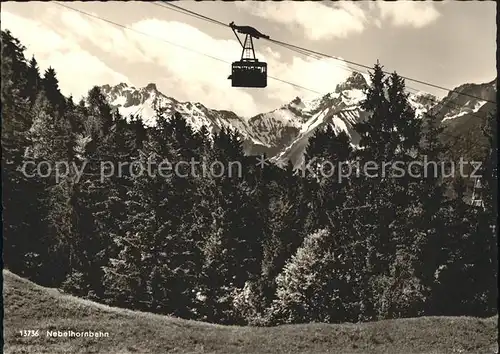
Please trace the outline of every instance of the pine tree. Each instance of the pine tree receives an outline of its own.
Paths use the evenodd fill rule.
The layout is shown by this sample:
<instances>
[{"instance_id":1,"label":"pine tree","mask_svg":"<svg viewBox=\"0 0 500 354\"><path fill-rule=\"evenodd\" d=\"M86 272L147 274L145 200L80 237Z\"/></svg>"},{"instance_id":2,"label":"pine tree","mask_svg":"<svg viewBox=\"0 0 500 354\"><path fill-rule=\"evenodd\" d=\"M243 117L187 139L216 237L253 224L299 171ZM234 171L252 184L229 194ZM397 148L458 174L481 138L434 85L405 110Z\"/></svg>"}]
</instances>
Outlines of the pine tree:
<instances>
[{"instance_id":1,"label":"pine tree","mask_svg":"<svg viewBox=\"0 0 500 354\"><path fill-rule=\"evenodd\" d=\"M28 65L27 75L26 90L26 96L29 97L31 104L35 103L37 95L41 88L41 79L40 72L37 61L34 56L33 56Z\"/></svg>"},{"instance_id":2,"label":"pine tree","mask_svg":"<svg viewBox=\"0 0 500 354\"><path fill-rule=\"evenodd\" d=\"M25 59L24 54L25 47L20 43L18 39L12 36L11 31L1 31L2 59L2 68L1 72L2 78L2 102L15 94L24 96L27 79L28 66Z\"/></svg>"},{"instance_id":3,"label":"pine tree","mask_svg":"<svg viewBox=\"0 0 500 354\"><path fill-rule=\"evenodd\" d=\"M43 220L45 213L42 201L44 197L42 185L32 170L32 165L24 165L25 162L31 162L25 154L30 145L29 130L33 121L29 106L28 99L25 95L28 68L23 54L24 48L17 39L13 37L9 31L1 31L2 57L1 83L2 95L1 109L2 113L2 193L3 209L4 265L13 271L36 280L41 280L38 276L40 272L39 266L43 261L41 252L44 235Z\"/></svg>"},{"instance_id":4,"label":"pine tree","mask_svg":"<svg viewBox=\"0 0 500 354\"><path fill-rule=\"evenodd\" d=\"M139 234L134 234L127 230L123 236L115 239L116 244L120 251L114 258L110 258L109 264L103 267L104 274L103 279L103 284L106 288L105 297L106 302L123 307L146 310L152 310L147 293L148 274L144 270L144 254L146 250L143 247L144 243Z\"/></svg>"},{"instance_id":5,"label":"pine tree","mask_svg":"<svg viewBox=\"0 0 500 354\"><path fill-rule=\"evenodd\" d=\"M42 81L42 86L46 96L53 110L51 113L56 114L54 113L62 114L64 111L65 100L63 96L60 91L59 84L56 74L55 70L50 66L45 72Z\"/></svg>"},{"instance_id":6,"label":"pine tree","mask_svg":"<svg viewBox=\"0 0 500 354\"><path fill-rule=\"evenodd\" d=\"M294 173L292 164L289 161L286 170L270 168L272 174L269 179L270 203L268 212L269 236L265 238L264 242L262 272L265 280L272 283L281 270L285 263L295 252L302 242L302 223L305 216L300 217L300 211L303 211L298 176Z\"/></svg>"},{"instance_id":7,"label":"pine tree","mask_svg":"<svg viewBox=\"0 0 500 354\"><path fill-rule=\"evenodd\" d=\"M496 235L496 224L497 212L495 200L497 181L497 171L496 118L496 112L492 112L486 120L483 132L485 139L488 143L483 150L483 159L480 170L481 180L480 178L481 188L477 193L481 193L480 197L483 202L482 206L469 205L468 222L471 233L469 238L463 240L461 245L462 257L457 262L466 281L466 288L460 291L463 297L462 302L461 314L477 316L487 316L496 313L497 290L496 283L498 269Z\"/></svg>"},{"instance_id":8,"label":"pine tree","mask_svg":"<svg viewBox=\"0 0 500 354\"><path fill-rule=\"evenodd\" d=\"M30 154L35 161L49 163L52 168L59 166L61 175L57 176L55 170L43 181L48 194L47 199L43 201L48 206L47 225L47 236L46 245L49 255L47 262L51 270L44 273L52 276L52 282L59 284L70 271L70 262L77 253L78 246L73 243L76 239L74 230L76 217L72 203L73 197L73 187L76 176L75 165L76 161L75 157L76 139L73 133L71 124L65 116L61 116L53 109L43 90L38 94L32 109L34 118L34 122L30 130L31 143Z\"/></svg>"},{"instance_id":9,"label":"pine tree","mask_svg":"<svg viewBox=\"0 0 500 354\"><path fill-rule=\"evenodd\" d=\"M108 288L108 296L117 299L129 298L134 290L130 285L140 283L145 286L144 302L147 308L156 312L190 318L194 302L193 283L196 276L196 245L188 228L189 224L182 223L191 219L186 215L187 208L193 206L190 197L189 181L184 181L172 171L159 173L155 166L167 160L172 164L181 161L182 157L176 147L183 145L182 139L193 139L181 134L190 134L189 130L184 130L179 122L160 115L148 141L142 147L142 153L137 157L136 166L151 166L153 173L132 171L133 184L129 188L127 207L128 217L123 230L129 230L129 234L123 231L116 238L120 251L116 258L112 258L110 264L104 269L105 274L104 278ZM129 257L122 247L127 244L134 244L141 256L133 258ZM140 269L140 273L134 273L135 282L123 272L130 266ZM127 283L121 281L126 277L130 278Z\"/></svg>"},{"instance_id":10,"label":"pine tree","mask_svg":"<svg viewBox=\"0 0 500 354\"><path fill-rule=\"evenodd\" d=\"M448 187L443 178L442 164L447 147L442 142L441 135L444 129L436 118L429 114L425 114L423 121L423 137L418 157L429 163L422 167L419 172L422 176L416 189L418 202L412 223L413 232L418 236L415 242L416 256L414 260L415 274L420 279L425 290L425 298L431 302L435 279L435 275L439 268L445 261L448 255L444 253L448 241L447 232L449 221L448 210L449 203L446 193ZM426 305L425 312L431 311L432 303L430 302Z\"/></svg>"},{"instance_id":11,"label":"pine tree","mask_svg":"<svg viewBox=\"0 0 500 354\"><path fill-rule=\"evenodd\" d=\"M88 112L90 116L71 119L74 128L83 128L82 135L87 138L85 146L78 149L84 159L85 172L73 189L73 206L78 216L77 222L75 226L77 234L76 239L80 240L84 251L80 253L78 265L74 268L72 277L76 277L86 285L79 288L82 294L100 298L105 297L105 289L103 285L103 267L107 265L111 257L119 252L114 243L116 237L124 231L124 227L127 217L127 193L132 184L126 167L137 154L136 139L133 128L122 118L118 115L114 116L104 97L96 87L89 91L86 106L79 110ZM68 281L68 287L75 287L74 281Z\"/></svg>"},{"instance_id":12,"label":"pine tree","mask_svg":"<svg viewBox=\"0 0 500 354\"><path fill-rule=\"evenodd\" d=\"M370 235L367 241L368 257L367 274L373 274L372 293L368 295L366 312L369 318L375 316L379 309L369 307L381 304L381 297L379 280L384 281L385 276L397 281L391 273L398 261L397 255L414 255L414 248L419 235L412 222L415 218L418 205L418 180L413 179L408 172L410 164L417 156L421 135L421 121L416 117L405 92L404 80L395 73L386 78L380 65L376 64L371 75L371 85L367 90L365 100L361 107L370 113L370 119L355 126L361 137L360 142L361 149L357 151L356 155L362 169L370 164L376 163L377 170L369 173L361 171L361 178L354 180L354 199L370 207L356 215L360 225ZM411 268L401 274L415 274Z\"/></svg>"},{"instance_id":13,"label":"pine tree","mask_svg":"<svg viewBox=\"0 0 500 354\"><path fill-rule=\"evenodd\" d=\"M466 203L465 194L466 188L464 178L456 178L453 182L453 188L455 195L445 210L447 216L448 222L446 229L446 237L443 243L442 250L445 256L434 275L435 279L431 295L431 313L435 315L465 315L466 302L471 299L468 294L471 293L470 284L467 284L470 274L467 274L467 270L470 266L470 259L468 255L470 251L470 242L473 232L470 227L471 219L472 216L470 206Z\"/></svg>"},{"instance_id":14,"label":"pine tree","mask_svg":"<svg viewBox=\"0 0 500 354\"><path fill-rule=\"evenodd\" d=\"M395 216L387 203L391 193L394 189L389 187L389 180L380 178L380 172L376 171L378 177L372 178L367 176L363 173L360 178L355 181L356 200L360 200L360 205L370 205L368 210L361 210L357 217L359 221L359 225L363 225L370 237L366 240L369 244L368 248L372 252L368 255L367 272L373 274L382 274L388 271L392 255L396 252L390 236L390 225ZM389 123L389 114L390 104L387 94L387 81L381 67L377 62L371 75L371 85L366 92L366 98L362 103L362 108L371 113L368 121L359 123L354 127L360 134L360 149L356 155L361 168L372 161L378 164L389 160L391 153L389 149L389 143L392 127Z\"/></svg>"},{"instance_id":15,"label":"pine tree","mask_svg":"<svg viewBox=\"0 0 500 354\"><path fill-rule=\"evenodd\" d=\"M287 263L281 274L277 278L277 298L274 302L271 310L275 321L287 323L320 322L341 322L349 320L349 316L353 311L346 296L352 288L346 286L351 280L344 271L342 265L345 260L345 255L340 249L336 250L332 242L334 235L326 230L321 230L306 237L303 244L296 253Z\"/></svg>"},{"instance_id":16,"label":"pine tree","mask_svg":"<svg viewBox=\"0 0 500 354\"><path fill-rule=\"evenodd\" d=\"M498 150L497 115L495 110L487 118L483 133L488 143L484 152L484 159L482 163L481 179L482 189L481 197L485 206L478 209L478 216L477 227L475 231L476 243L476 252L471 253L474 258L481 254L480 261L475 264L476 276L477 283L475 288L479 290L478 302L474 311L475 315L490 315L496 312L496 301L498 297L498 290L496 286L498 275L498 257L497 238L498 202L497 198L498 192Z\"/></svg>"},{"instance_id":17,"label":"pine tree","mask_svg":"<svg viewBox=\"0 0 500 354\"><path fill-rule=\"evenodd\" d=\"M322 169L318 172L318 183L316 196L313 201L314 207L313 212L317 221L317 227L324 227L328 225L327 214L332 211L341 208L345 205L347 198L346 192L347 178L339 179L341 169L346 169L351 159L352 150L349 144L350 139L344 131L337 135L330 125L325 132L319 136L315 136L314 140L319 139L319 145L322 150L315 156Z\"/></svg>"}]
</instances>

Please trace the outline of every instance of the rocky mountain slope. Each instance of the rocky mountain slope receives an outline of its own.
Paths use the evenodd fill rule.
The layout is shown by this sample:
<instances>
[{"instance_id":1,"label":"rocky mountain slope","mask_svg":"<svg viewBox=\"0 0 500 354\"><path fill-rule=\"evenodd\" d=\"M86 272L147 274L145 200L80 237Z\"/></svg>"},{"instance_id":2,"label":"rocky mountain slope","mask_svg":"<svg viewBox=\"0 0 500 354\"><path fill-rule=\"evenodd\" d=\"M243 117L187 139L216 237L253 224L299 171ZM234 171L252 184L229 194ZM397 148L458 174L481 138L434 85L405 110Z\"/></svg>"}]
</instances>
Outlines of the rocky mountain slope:
<instances>
[{"instance_id":1,"label":"rocky mountain slope","mask_svg":"<svg viewBox=\"0 0 500 354\"><path fill-rule=\"evenodd\" d=\"M156 85L151 83L142 88L130 87L123 83L113 87L105 85L100 88L110 104L118 109L123 116L128 117L138 115L150 126L155 124L155 107L165 108L168 113L179 112L196 131L204 124L214 133L224 127L236 128L245 138L244 147L247 154L266 154L277 162L291 160L295 166L301 164L308 140L316 130L329 124L338 132L345 131L351 138L352 144L357 145L359 138L354 128L355 123L367 119L368 115L359 106L364 97L363 91L369 83L368 75L354 72L347 80L336 87L335 91L311 100L304 100L299 97L273 111L257 115L247 120L230 111L213 110L199 103L181 102L158 91ZM448 132L455 134L472 129L477 129L488 112L494 109L495 105L465 95L477 96L484 100L496 100L496 80L482 84L464 84L455 89L462 94L451 92L441 100L427 93L410 93L410 102L420 116L429 110L446 126Z\"/></svg>"}]
</instances>

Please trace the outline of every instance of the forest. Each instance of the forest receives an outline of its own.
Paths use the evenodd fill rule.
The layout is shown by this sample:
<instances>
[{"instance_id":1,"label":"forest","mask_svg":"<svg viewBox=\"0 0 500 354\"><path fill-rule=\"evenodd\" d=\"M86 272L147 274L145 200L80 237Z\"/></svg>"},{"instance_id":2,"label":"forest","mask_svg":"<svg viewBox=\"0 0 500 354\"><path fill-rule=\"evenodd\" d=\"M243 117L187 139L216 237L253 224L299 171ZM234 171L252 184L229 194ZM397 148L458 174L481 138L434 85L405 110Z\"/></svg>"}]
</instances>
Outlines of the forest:
<instances>
[{"instance_id":1,"label":"forest","mask_svg":"<svg viewBox=\"0 0 500 354\"><path fill-rule=\"evenodd\" d=\"M490 316L497 313L496 162L496 111L484 120L484 146L479 147L484 207L475 207L465 201L467 178L456 173L450 177L437 167L425 176L376 177L354 172L339 180L318 171L322 162L341 163L397 162L406 168L415 160L448 161L450 146L442 139L440 122L430 115L418 119L408 100L404 81L398 74L385 75L380 64L374 66L363 107L372 117L356 126L361 138L359 148L351 147L348 136L329 127L317 131L306 149L306 161L316 159L313 167L301 172L289 166L256 165L256 157L243 154L242 140L237 131L225 129L213 133L204 127L195 132L178 113L169 117L159 108L156 127L146 127L138 116L127 120L109 106L98 87L93 87L79 103L61 93L54 68L41 73L35 58L25 59L24 47L9 31L2 31L2 147L3 267L34 282L109 305L214 323L257 326L317 322L336 323L423 316ZM136 174L124 164L145 163L152 158L173 161L240 162L243 174L190 174L187 165L181 174ZM63 162L69 167L64 176L22 173L27 163L53 165ZM101 168L104 161L120 172L103 178Z\"/></svg>"}]
</instances>

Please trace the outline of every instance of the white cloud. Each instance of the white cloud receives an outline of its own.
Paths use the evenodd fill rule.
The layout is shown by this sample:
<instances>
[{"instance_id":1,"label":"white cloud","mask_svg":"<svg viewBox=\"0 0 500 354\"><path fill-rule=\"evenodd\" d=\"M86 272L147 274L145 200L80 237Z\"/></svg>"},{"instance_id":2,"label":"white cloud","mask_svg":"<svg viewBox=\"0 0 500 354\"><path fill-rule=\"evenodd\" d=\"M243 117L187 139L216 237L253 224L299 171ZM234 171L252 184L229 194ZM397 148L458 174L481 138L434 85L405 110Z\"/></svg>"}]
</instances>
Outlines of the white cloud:
<instances>
[{"instance_id":1,"label":"white cloud","mask_svg":"<svg viewBox=\"0 0 500 354\"><path fill-rule=\"evenodd\" d=\"M114 84L128 81L127 77L113 70L96 57L85 51L70 39L64 37L42 24L13 14L2 10L1 15L2 27L11 31L14 37L18 38L26 48L25 56L29 59L33 54L38 62L42 74L49 66L53 67L56 71L62 93L68 95L72 94L76 100L84 96L93 85Z\"/></svg>"},{"instance_id":2,"label":"white cloud","mask_svg":"<svg viewBox=\"0 0 500 354\"><path fill-rule=\"evenodd\" d=\"M141 61L148 62L149 58L136 47L130 45L131 40L138 41L143 38L140 34L135 34L134 32L123 30L95 18L84 16L76 12L56 9L51 9L50 12L55 18L59 18L63 25L64 32L65 36L70 37L73 42L77 42L83 45L86 41L102 48L106 49L105 51L117 53L128 53L123 58L128 61L135 61L140 58ZM57 23L55 20L51 23ZM58 26L59 30L62 27Z\"/></svg>"},{"instance_id":3,"label":"white cloud","mask_svg":"<svg viewBox=\"0 0 500 354\"><path fill-rule=\"evenodd\" d=\"M240 56L241 48L236 41L220 40L215 39L195 28L186 24L178 22L169 22L153 19L149 19L134 23L131 27L143 33L151 34L155 37L164 41L177 44L176 46L144 36L129 43L136 47L147 57L160 67L165 68L162 76L166 76L166 91L179 99L198 101L212 108L232 110L240 114L250 115L259 111L259 107L250 93L244 90L236 90L230 87L230 82L227 78L230 73L230 63Z\"/></svg>"},{"instance_id":4,"label":"white cloud","mask_svg":"<svg viewBox=\"0 0 500 354\"><path fill-rule=\"evenodd\" d=\"M273 80L271 76L303 86L322 93L331 92L339 82L345 79L349 72L343 63L330 59L293 58L290 63L285 62L280 53L266 46L264 41L255 41L259 60L268 62L269 77L267 89L254 89L232 88L228 79L230 72L230 63L240 59L241 45L235 40L216 39L192 26L183 23L148 19L137 22L128 26L149 36L144 36L68 10L60 10L56 8L47 16L42 16L45 26L9 14L10 20L4 22L36 56L42 58L39 65L53 66L57 72L63 92L85 92L92 86L98 84L114 84L126 80L90 54L80 48L97 49L116 62L116 68L126 63L134 71L134 75L145 82L155 82L162 92L179 100L198 101L210 108L231 110L241 115L249 116L273 109L297 96L304 97L318 97L317 93L308 92L285 83ZM196 51L189 51L180 47Z\"/></svg>"},{"instance_id":5,"label":"white cloud","mask_svg":"<svg viewBox=\"0 0 500 354\"><path fill-rule=\"evenodd\" d=\"M295 1L273 2L257 2L247 1L235 3L240 7L247 10L254 15L283 24L292 29L296 27L300 27L309 39L316 40L335 38L344 38L353 33L361 33L364 29L367 18L365 13L358 4L346 1L338 2L332 2L327 5L321 2L307 2Z\"/></svg>"},{"instance_id":6,"label":"white cloud","mask_svg":"<svg viewBox=\"0 0 500 354\"><path fill-rule=\"evenodd\" d=\"M272 63L269 75L294 83L321 93L333 92L337 84L345 80L351 73L343 62L328 58L319 60L311 59L303 59L295 56L291 64L287 64L276 61ZM298 89L295 87L270 79L268 85L270 97L287 101L294 97L299 96L307 99L317 97L318 93Z\"/></svg>"},{"instance_id":7,"label":"white cloud","mask_svg":"<svg viewBox=\"0 0 500 354\"><path fill-rule=\"evenodd\" d=\"M377 1L377 4L380 11L380 15L382 19L390 19L392 24L396 26L408 26L418 28L422 28L438 19L440 14L431 1L397 1L391 2L381 1Z\"/></svg>"},{"instance_id":8,"label":"white cloud","mask_svg":"<svg viewBox=\"0 0 500 354\"><path fill-rule=\"evenodd\" d=\"M149 19L135 23L129 27L151 36L147 36L120 29L105 23L74 13L69 15L67 10L59 15L66 31L79 42L90 41L101 50L140 67L140 65L157 66L161 74L146 81L157 81L159 89L166 94L182 100L198 101L211 108L232 110L242 115L249 116L259 113L266 109L276 109L276 103L268 100L276 100L281 104L298 95L303 97L311 93L269 78L264 100L256 101L256 91L262 94L263 90L242 89L232 88L228 79L230 72L230 63L239 59L241 52L241 45L235 40L226 40L216 39L192 26L178 22ZM349 73L341 63L329 59L317 60L295 58L289 65L283 61L280 53L263 46L264 41L254 41L258 49L256 53L259 60L268 62L269 76L296 83L319 92L328 92L333 90L336 84L345 78ZM329 80L317 81L317 77L327 77ZM84 32L80 28L88 28Z\"/></svg>"},{"instance_id":9,"label":"white cloud","mask_svg":"<svg viewBox=\"0 0 500 354\"><path fill-rule=\"evenodd\" d=\"M155 59L157 63L166 67L172 77L176 77L175 88L187 92L191 100L195 97L204 97L206 102L214 108L229 109L242 114L249 115L260 113L264 107L255 104L253 97L250 93L253 89L236 89L231 87L227 78L230 71L230 63L239 59L241 52L241 45L235 40L218 40L189 25L177 22L170 22L155 20L146 20L135 23L133 27L145 33L154 33L166 40L178 43L182 37L182 45L188 48L196 48L197 53L187 51L183 49L166 44L162 45L152 40L143 40L138 43L143 53L147 53L148 57ZM330 59L316 60L312 59L304 60L296 57L290 65L281 60L281 55L267 47L262 47L263 41L255 41L256 47L263 50L256 50L256 55L260 60L268 63L268 75L274 77L301 85L319 92L328 92L333 90L336 84L342 80L349 74L341 64ZM311 94L285 83L279 82L269 78L266 93L267 97L281 102L285 102L298 95ZM199 53L203 53L221 59L226 62L218 62ZM317 77L329 77L328 81L318 81ZM201 87L206 87L209 92L199 92Z\"/></svg>"}]
</instances>

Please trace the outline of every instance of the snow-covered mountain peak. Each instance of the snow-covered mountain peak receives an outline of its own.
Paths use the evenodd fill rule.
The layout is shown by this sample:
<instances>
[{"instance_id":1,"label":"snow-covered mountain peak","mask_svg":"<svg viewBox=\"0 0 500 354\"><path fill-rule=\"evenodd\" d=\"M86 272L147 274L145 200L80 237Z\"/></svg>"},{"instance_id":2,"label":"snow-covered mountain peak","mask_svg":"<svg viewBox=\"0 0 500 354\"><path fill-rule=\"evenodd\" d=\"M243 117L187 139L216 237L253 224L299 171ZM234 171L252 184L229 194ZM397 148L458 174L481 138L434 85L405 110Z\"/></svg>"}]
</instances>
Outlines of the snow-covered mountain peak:
<instances>
[{"instance_id":1,"label":"snow-covered mountain peak","mask_svg":"<svg viewBox=\"0 0 500 354\"><path fill-rule=\"evenodd\" d=\"M158 92L157 87L155 83L149 83L144 89L147 91L151 92L155 92L156 94L157 90Z\"/></svg>"},{"instance_id":2,"label":"snow-covered mountain peak","mask_svg":"<svg viewBox=\"0 0 500 354\"><path fill-rule=\"evenodd\" d=\"M448 93L435 107L434 112L440 121L449 121L470 114L477 115L476 113L484 109L489 110L491 105L495 105L490 102L496 100L496 92L497 88L496 79L490 82L479 84L469 83L461 85Z\"/></svg>"},{"instance_id":3,"label":"snow-covered mountain peak","mask_svg":"<svg viewBox=\"0 0 500 354\"><path fill-rule=\"evenodd\" d=\"M359 90L361 91L369 87L366 79L364 75L361 73L357 72L353 72L344 82L338 84L335 90L335 93L340 93L344 91L353 90Z\"/></svg>"},{"instance_id":4,"label":"snow-covered mountain peak","mask_svg":"<svg viewBox=\"0 0 500 354\"><path fill-rule=\"evenodd\" d=\"M427 107L428 109L435 105L439 102L439 99L435 96L427 92L419 91L415 93L409 95L409 97L411 102L417 105L421 105Z\"/></svg>"},{"instance_id":5,"label":"snow-covered mountain peak","mask_svg":"<svg viewBox=\"0 0 500 354\"><path fill-rule=\"evenodd\" d=\"M243 145L247 154L266 154L273 157L272 161L283 162L291 160L296 166L301 163L309 139L317 129L322 129L329 125L337 132L345 132L351 139L351 144L357 145L360 137L356 131L356 123L369 119L369 114L361 108L361 103L365 98L365 92L370 82L369 74L355 72L343 82L338 84L334 91L311 99L296 97L288 103L270 112L262 113L248 119L240 117L232 111L210 109L198 102L180 102L161 93L153 82L139 89L122 82L115 86L103 85L101 90L111 105L117 109L125 117L140 116L146 125L153 126L156 122L156 108L164 108L167 114L180 113L196 131L204 125L213 133L224 127L236 129L242 134L244 141ZM484 100L494 100L496 93L496 81L483 84L464 84L453 90L482 98L478 99L451 92L441 100L427 92L418 92L409 94L409 101L418 116L422 117L425 112L429 112L445 124L452 122L462 122L470 116L490 109L491 102L486 104Z\"/></svg>"},{"instance_id":6,"label":"snow-covered mountain peak","mask_svg":"<svg viewBox=\"0 0 500 354\"><path fill-rule=\"evenodd\" d=\"M209 131L216 132L223 128L236 128L249 141L250 145L255 144L265 146L267 145L259 140L249 127L245 120L234 113L229 111L209 109L199 102L180 102L173 98L167 96L158 90L156 84L150 83L141 88L136 88L122 83L115 86L104 85L99 88L112 107L118 110L122 116L128 119L134 116L139 116L147 126L154 126L156 123L156 112L159 108L164 109L167 115L172 115L176 112L180 113L186 120L189 125L196 131L200 129L203 125L207 127Z\"/></svg>"}]
</instances>

